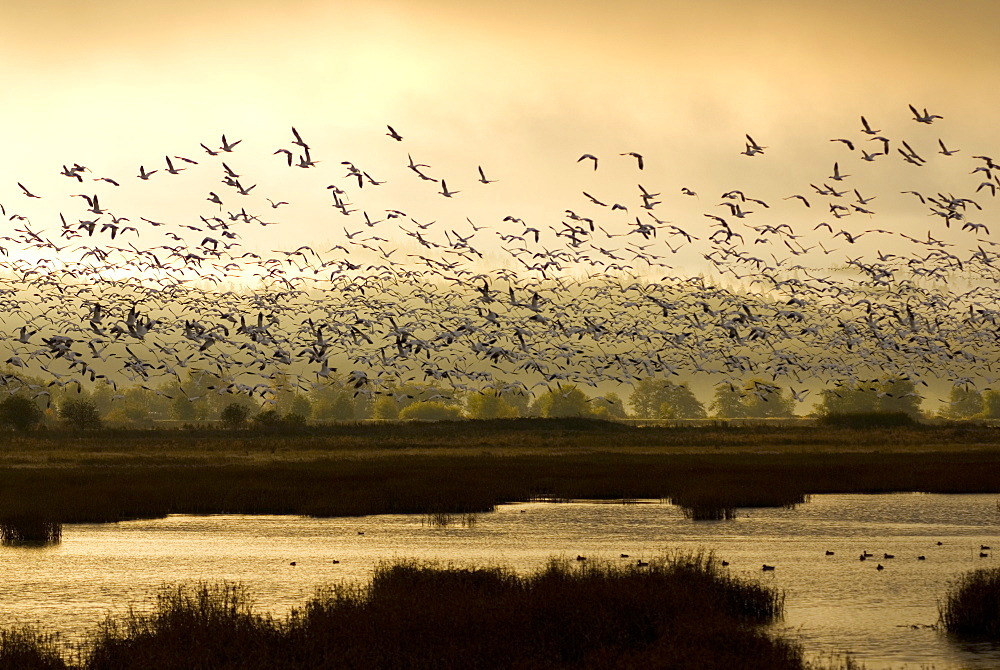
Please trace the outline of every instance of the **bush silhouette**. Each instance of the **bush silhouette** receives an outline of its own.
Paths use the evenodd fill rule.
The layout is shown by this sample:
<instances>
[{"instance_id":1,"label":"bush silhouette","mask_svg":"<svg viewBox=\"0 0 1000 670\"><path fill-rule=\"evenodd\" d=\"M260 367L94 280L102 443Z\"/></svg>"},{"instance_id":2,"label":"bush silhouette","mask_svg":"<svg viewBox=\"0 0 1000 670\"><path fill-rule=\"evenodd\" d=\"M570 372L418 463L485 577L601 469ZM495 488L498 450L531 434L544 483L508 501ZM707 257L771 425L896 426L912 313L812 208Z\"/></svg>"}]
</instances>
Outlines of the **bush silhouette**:
<instances>
[{"instance_id":1,"label":"bush silhouette","mask_svg":"<svg viewBox=\"0 0 1000 670\"><path fill-rule=\"evenodd\" d=\"M44 415L35 402L26 397L15 395L7 398L0 402L0 425L8 426L18 431L27 431L38 425Z\"/></svg>"}]
</instances>

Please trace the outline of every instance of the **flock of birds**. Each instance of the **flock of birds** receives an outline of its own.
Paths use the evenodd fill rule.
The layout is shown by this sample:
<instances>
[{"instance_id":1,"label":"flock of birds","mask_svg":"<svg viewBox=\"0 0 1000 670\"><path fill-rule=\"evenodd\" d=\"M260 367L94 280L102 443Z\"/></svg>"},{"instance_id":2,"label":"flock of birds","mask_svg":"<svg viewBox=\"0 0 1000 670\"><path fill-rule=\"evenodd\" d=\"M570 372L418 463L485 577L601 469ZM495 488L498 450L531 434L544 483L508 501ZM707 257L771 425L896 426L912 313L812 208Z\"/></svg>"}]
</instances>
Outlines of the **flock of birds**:
<instances>
[{"instance_id":1,"label":"flock of birds","mask_svg":"<svg viewBox=\"0 0 1000 670\"><path fill-rule=\"evenodd\" d=\"M242 140L229 138L139 164L135 176L105 175L75 161L61 165L66 193L50 193L25 180L0 193L0 211L8 224L0 240L0 359L4 364L0 385L44 397L54 386L79 390L93 384L138 385L163 394L163 381L189 382L191 374L212 374L215 392L245 394L273 403L276 379L290 380L302 390L337 380L359 394L389 394L404 384L429 383L449 394L490 391L535 393L579 384L608 392L646 378L704 375L740 390L748 377L758 379L752 392L766 398L779 385L801 402L816 386L855 386L895 376L924 384L932 378L982 390L1000 378L1000 310L996 298L1000 251L990 234L992 205L1000 185L1000 167L986 152L957 147L925 129L943 118L910 105L915 137L889 137L863 116L856 137L823 138L816 151L838 149L831 169L761 194L734 187L717 194L679 184L657 189L643 183L652 158L630 150L609 161L590 153L576 159L590 180L608 170L633 172L638 188L623 197L591 187L550 220L528 220L511 201L508 214L476 224L470 217L427 221L417 211L424 202L458 201L473 188L488 189L503 178L478 165L467 186L415 158L403 135L390 126L385 134L400 158L396 167L426 191L416 202L376 211L357 204L386 183L375 168L325 155L293 127L287 145L254 160L276 161L272 168L324 175L328 216L343 223L331 245L290 242L281 216L295 208L289 187L271 193L241 166ZM120 194L148 181L170 189L172 179L208 179L197 202L144 216L120 210ZM856 173L883 162L897 180L941 175L947 186L872 194ZM736 161L767 161L774 150L748 135ZM708 272L685 272L680 259L697 259ZM881 228L874 223L881 201L893 212ZM675 219L682 207L703 206L702 216ZM247 239L271 239L270 252L248 246Z\"/></svg>"}]
</instances>

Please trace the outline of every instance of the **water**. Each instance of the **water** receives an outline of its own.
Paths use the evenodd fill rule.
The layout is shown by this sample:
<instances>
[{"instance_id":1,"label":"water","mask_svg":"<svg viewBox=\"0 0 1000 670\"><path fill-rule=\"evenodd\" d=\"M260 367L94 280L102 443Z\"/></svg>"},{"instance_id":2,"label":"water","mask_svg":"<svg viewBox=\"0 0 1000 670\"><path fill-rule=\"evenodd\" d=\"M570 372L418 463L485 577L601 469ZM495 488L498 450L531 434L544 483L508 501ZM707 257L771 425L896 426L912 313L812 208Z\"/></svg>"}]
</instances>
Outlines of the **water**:
<instances>
[{"instance_id":1,"label":"water","mask_svg":"<svg viewBox=\"0 0 1000 670\"><path fill-rule=\"evenodd\" d=\"M174 516L160 520L64 526L62 543L45 547L0 547L0 627L30 622L77 639L107 615L132 603L144 603L163 583L232 580L248 584L260 609L282 614L305 601L320 584L367 581L377 562L397 558L432 559L460 564L503 564L522 571L537 568L553 556L584 556L624 560L653 557L667 551L710 551L730 562L729 570L773 584L787 593L785 620L775 627L800 641L815 655L849 652L872 670L883 668L1000 668L1000 646L957 641L931 627L937 620L937 605L950 581L969 569L997 565L996 558L979 558L980 544L1000 549L996 495L819 495L794 509L741 510L738 520L694 523L672 505L653 503L630 504L590 502L516 504L477 517L475 525L438 527L419 516L388 515L358 518L317 519L281 516ZM876 557L860 562L861 551L869 551ZM776 566L773 572L761 573L762 563Z\"/></svg>"}]
</instances>

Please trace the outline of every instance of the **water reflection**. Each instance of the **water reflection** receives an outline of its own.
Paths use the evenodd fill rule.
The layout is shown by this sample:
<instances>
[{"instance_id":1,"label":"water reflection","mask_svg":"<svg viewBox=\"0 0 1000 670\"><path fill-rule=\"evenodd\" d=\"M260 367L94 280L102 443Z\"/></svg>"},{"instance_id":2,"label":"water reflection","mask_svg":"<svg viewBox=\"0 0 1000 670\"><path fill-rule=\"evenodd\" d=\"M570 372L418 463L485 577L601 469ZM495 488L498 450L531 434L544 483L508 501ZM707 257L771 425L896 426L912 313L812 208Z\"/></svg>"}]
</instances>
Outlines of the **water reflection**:
<instances>
[{"instance_id":1,"label":"water reflection","mask_svg":"<svg viewBox=\"0 0 1000 670\"><path fill-rule=\"evenodd\" d=\"M819 495L794 508L742 509L730 520L692 522L678 506L654 502L623 505L597 502L534 503L502 506L495 512L466 519L395 515L357 518L310 519L297 517L185 516L111 524L67 525L62 541L43 550L11 545L0 550L0 625L35 621L50 629L76 636L95 625L108 611L148 597L164 582L231 580L248 584L260 609L280 613L303 603L321 584L367 581L376 562L398 558L432 559L460 564L504 564L523 571L541 567L551 555L600 557L629 561L646 560L663 552L708 550L729 563L729 570L764 580L786 591L787 615L779 630L799 639L816 655L850 651L871 670L885 667L1000 668L1000 651L996 646L954 640L935 629L938 602L952 579L972 568L995 565L993 558L979 558L980 545L999 546L996 496L895 495ZM869 561L858 561L863 550L874 555ZM762 573L765 562L776 570Z\"/></svg>"}]
</instances>

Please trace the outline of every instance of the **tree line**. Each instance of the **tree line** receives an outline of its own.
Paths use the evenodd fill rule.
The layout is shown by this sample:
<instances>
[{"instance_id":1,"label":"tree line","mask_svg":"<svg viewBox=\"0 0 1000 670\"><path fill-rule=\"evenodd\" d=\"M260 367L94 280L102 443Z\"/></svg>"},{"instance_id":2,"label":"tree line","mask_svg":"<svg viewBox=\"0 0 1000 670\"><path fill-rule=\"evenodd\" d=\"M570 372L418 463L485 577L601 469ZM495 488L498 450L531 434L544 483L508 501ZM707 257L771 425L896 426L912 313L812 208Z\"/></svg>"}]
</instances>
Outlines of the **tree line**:
<instances>
[{"instance_id":1,"label":"tree line","mask_svg":"<svg viewBox=\"0 0 1000 670\"><path fill-rule=\"evenodd\" d=\"M610 419L634 418L659 420L792 418L804 394L760 378L716 385L711 401L705 404L686 383L655 376L635 382L627 403L617 394L591 395L575 385L556 385L535 396L516 384L491 390L464 392L434 384L410 384L386 388L375 394L358 388L346 378L329 378L305 390L279 374L250 393L233 393L229 381L207 372L191 372L185 381L153 387L138 385L122 389L106 383L88 389L79 384L67 387L45 387L28 379L0 402L0 425L24 431L42 424L85 429L105 425L149 427L165 420L195 425L219 421L233 427L253 424L262 427L294 426L314 422L345 422L367 420L443 420L530 417L580 417ZM876 413L901 413L916 418L923 416L917 383L907 379L836 384L819 392L809 416ZM979 391L968 384L954 386L939 416L950 419L1000 419L1000 391Z\"/></svg>"}]
</instances>

